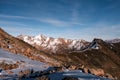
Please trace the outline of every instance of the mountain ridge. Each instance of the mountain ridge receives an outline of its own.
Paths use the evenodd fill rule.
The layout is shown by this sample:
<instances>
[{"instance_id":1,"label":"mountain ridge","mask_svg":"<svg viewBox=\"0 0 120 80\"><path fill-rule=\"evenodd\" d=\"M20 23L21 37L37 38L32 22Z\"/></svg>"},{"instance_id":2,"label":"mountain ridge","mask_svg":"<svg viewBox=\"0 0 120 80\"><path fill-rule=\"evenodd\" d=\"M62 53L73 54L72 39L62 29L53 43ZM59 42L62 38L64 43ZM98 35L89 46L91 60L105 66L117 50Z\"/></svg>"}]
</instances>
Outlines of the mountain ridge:
<instances>
[{"instance_id":1,"label":"mountain ridge","mask_svg":"<svg viewBox=\"0 0 120 80\"><path fill-rule=\"evenodd\" d=\"M80 51L84 50L89 47L90 48L98 49L99 47L97 46L99 46L96 42L96 45L94 40L96 40L98 42L99 40L103 40L102 39L94 38L92 42L89 42L85 40L81 39L73 39L59 38L48 37L42 34L39 35L35 36L22 35L18 35L17 38L18 38L37 48L38 49L43 50L50 53L62 53L61 50L64 51ZM114 39L112 40L105 40L106 44L107 43L113 44L111 43L116 43L120 42L120 39ZM91 44L92 43L94 44Z\"/></svg>"},{"instance_id":2,"label":"mountain ridge","mask_svg":"<svg viewBox=\"0 0 120 80\"><path fill-rule=\"evenodd\" d=\"M42 47L42 49L50 49L48 50L54 53L58 53L56 52L59 51L59 48L63 48L64 47L63 51L64 50L81 50L85 48L85 47L90 43L82 39L76 40L62 38L58 38L48 37L41 34L42 35L34 36L20 35L19 34L18 38L30 44L35 47L37 46L38 49L38 45L40 47Z\"/></svg>"}]
</instances>

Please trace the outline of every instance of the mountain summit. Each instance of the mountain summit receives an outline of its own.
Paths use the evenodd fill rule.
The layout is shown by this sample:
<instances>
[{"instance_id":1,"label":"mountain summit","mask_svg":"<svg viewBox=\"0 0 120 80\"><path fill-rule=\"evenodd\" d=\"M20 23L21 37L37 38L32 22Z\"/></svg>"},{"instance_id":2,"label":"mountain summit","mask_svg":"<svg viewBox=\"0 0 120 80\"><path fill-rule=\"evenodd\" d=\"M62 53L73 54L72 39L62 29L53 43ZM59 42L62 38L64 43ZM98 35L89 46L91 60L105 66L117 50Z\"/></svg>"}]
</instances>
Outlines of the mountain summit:
<instances>
[{"instance_id":1,"label":"mountain summit","mask_svg":"<svg viewBox=\"0 0 120 80\"><path fill-rule=\"evenodd\" d=\"M85 48L85 47L90 43L84 40L75 40L60 38L54 38L45 36L41 34L42 35L34 36L20 35L19 34L18 38L30 44L38 49L42 49L41 48L48 51L52 53L59 53L57 52L62 53L61 50L64 52L65 51L71 51L69 50L79 51Z\"/></svg>"}]
</instances>

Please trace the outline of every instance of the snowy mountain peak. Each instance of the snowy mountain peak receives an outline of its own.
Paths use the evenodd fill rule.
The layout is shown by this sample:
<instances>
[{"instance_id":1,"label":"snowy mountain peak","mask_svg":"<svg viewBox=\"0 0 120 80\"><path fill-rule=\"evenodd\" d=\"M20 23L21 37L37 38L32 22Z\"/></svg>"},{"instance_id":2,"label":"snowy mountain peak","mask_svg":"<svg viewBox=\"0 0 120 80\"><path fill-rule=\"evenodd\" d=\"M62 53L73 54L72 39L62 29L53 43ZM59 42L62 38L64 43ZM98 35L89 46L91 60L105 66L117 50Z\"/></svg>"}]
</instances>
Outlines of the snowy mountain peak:
<instances>
[{"instance_id":1,"label":"snowy mountain peak","mask_svg":"<svg viewBox=\"0 0 120 80\"><path fill-rule=\"evenodd\" d=\"M44 49L49 50L52 52L56 53L56 51L61 50L59 49L66 50L79 50L83 49L86 45L89 45L87 44L88 42L84 40L75 40L60 38L56 38L48 37L42 34L35 36L31 36L21 35L17 37L30 44L31 44L31 45L36 47L37 45L38 50L40 48Z\"/></svg>"},{"instance_id":2,"label":"snowy mountain peak","mask_svg":"<svg viewBox=\"0 0 120 80\"><path fill-rule=\"evenodd\" d=\"M100 39L99 41L98 38L96 42L96 40L93 40L89 47L93 49L99 49L100 47L99 43L97 42L98 40L100 43Z\"/></svg>"},{"instance_id":3,"label":"snowy mountain peak","mask_svg":"<svg viewBox=\"0 0 120 80\"><path fill-rule=\"evenodd\" d=\"M41 39L39 40L43 39L46 39L47 37L45 35L41 34L34 37L37 39Z\"/></svg>"}]
</instances>

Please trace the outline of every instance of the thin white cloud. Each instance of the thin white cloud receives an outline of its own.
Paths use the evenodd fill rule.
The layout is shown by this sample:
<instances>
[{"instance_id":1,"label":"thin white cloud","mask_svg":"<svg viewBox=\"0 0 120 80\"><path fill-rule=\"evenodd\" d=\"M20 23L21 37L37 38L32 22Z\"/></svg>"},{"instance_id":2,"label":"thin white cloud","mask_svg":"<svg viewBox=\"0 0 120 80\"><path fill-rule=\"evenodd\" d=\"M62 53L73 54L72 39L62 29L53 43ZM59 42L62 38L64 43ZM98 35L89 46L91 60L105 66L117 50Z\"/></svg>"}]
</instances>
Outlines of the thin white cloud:
<instances>
[{"instance_id":1,"label":"thin white cloud","mask_svg":"<svg viewBox=\"0 0 120 80\"><path fill-rule=\"evenodd\" d=\"M27 26L29 26L24 24L23 23L11 21L7 21L3 20L5 21L1 20L0 19L0 24L3 25L8 25L21 26L25 26L23 27Z\"/></svg>"},{"instance_id":2,"label":"thin white cloud","mask_svg":"<svg viewBox=\"0 0 120 80\"><path fill-rule=\"evenodd\" d=\"M28 27L30 28L26 27L21 27L23 28L19 27L1 27L10 32L20 32L20 33L28 31L29 32L30 31L34 31L32 30L36 31L35 30L37 31L37 29L35 29Z\"/></svg>"},{"instance_id":3,"label":"thin white cloud","mask_svg":"<svg viewBox=\"0 0 120 80\"><path fill-rule=\"evenodd\" d=\"M46 23L56 26L62 27L66 27L76 25L84 25L78 22L68 21L57 20L59 19L47 18L49 19L39 19L40 21Z\"/></svg>"},{"instance_id":4,"label":"thin white cloud","mask_svg":"<svg viewBox=\"0 0 120 80\"><path fill-rule=\"evenodd\" d=\"M24 19L30 19L30 18L22 16L16 16L8 15L0 14L0 17L5 18L11 18Z\"/></svg>"},{"instance_id":5,"label":"thin white cloud","mask_svg":"<svg viewBox=\"0 0 120 80\"><path fill-rule=\"evenodd\" d=\"M69 25L65 22L53 19L40 19L41 22L47 23L57 26L64 26Z\"/></svg>"},{"instance_id":6,"label":"thin white cloud","mask_svg":"<svg viewBox=\"0 0 120 80\"><path fill-rule=\"evenodd\" d=\"M65 21L57 19L51 18L40 18L32 17L18 16L8 15L0 14L0 17L5 18L19 19L24 19L33 20L37 21L42 22L53 25L54 26L62 27L66 27L76 25L85 25L79 22L74 20L75 21ZM10 25L10 22L6 22L9 23ZM16 21L15 24L17 23ZM4 23L3 21L2 23ZM12 21L11 23L13 23ZM75 17L75 16L74 15L74 17Z\"/></svg>"},{"instance_id":7,"label":"thin white cloud","mask_svg":"<svg viewBox=\"0 0 120 80\"><path fill-rule=\"evenodd\" d=\"M15 36L17 36L21 34L26 35L32 35L33 36L39 33L45 31L43 30L38 28L34 28L34 29L30 27L29 28L27 27L17 27L13 26L15 27L11 26L8 27L4 26L0 26L2 28L7 32L10 34L11 34Z\"/></svg>"},{"instance_id":8,"label":"thin white cloud","mask_svg":"<svg viewBox=\"0 0 120 80\"><path fill-rule=\"evenodd\" d=\"M79 10L80 5L77 3L75 3L73 9L72 7L72 12L71 19L72 21L77 22L78 21L79 13L78 8Z\"/></svg>"}]
</instances>

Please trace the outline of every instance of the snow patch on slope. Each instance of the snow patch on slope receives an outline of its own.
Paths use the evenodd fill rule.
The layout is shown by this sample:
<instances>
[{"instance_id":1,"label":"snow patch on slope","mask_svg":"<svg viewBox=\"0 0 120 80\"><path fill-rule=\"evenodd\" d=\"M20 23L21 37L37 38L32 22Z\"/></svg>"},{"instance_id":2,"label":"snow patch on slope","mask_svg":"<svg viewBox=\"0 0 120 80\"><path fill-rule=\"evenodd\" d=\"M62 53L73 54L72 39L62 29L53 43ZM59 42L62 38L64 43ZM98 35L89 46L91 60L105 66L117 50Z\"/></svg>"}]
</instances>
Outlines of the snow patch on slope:
<instances>
[{"instance_id":1,"label":"snow patch on slope","mask_svg":"<svg viewBox=\"0 0 120 80\"><path fill-rule=\"evenodd\" d=\"M5 62L10 64L14 63L18 62L16 61L22 62L19 66L19 68L12 70L15 71L17 70L17 72L24 69L31 69L38 70L42 70L46 69L45 66L48 66L46 64L38 61L29 59L26 57L19 54L15 54L5 51L2 49L0 49L0 62L5 61Z\"/></svg>"}]
</instances>

